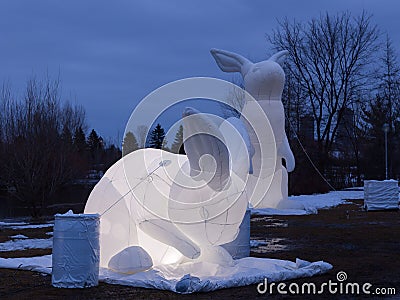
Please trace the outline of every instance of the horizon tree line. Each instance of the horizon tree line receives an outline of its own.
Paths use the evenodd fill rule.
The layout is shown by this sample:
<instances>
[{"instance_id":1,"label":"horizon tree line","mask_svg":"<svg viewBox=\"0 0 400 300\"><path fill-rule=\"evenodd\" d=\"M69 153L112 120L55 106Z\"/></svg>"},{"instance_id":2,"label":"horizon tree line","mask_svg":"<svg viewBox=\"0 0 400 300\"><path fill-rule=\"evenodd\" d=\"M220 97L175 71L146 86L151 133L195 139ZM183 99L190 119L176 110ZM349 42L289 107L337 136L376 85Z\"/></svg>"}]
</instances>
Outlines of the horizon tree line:
<instances>
[{"instance_id":1,"label":"horizon tree line","mask_svg":"<svg viewBox=\"0 0 400 300\"><path fill-rule=\"evenodd\" d=\"M174 153L179 154L185 154L183 142L183 126L181 125L179 126L177 131L175 134L174 140L170 147L167 146L168 142L166 138L166 134L165 129L158 122L155 127L148 133L147 130L143 134L143 128L148 128L142 124L137 130L137 134L141 134L145 135L140 139L145 143L138 143L136 136L132 131L128 131L125 135L122 145L122 150L123 156L128 154L138 149L145 148L151 148L160 149ZM138 146L141 144L143 146Z\"/></svg>"}]
</instances>

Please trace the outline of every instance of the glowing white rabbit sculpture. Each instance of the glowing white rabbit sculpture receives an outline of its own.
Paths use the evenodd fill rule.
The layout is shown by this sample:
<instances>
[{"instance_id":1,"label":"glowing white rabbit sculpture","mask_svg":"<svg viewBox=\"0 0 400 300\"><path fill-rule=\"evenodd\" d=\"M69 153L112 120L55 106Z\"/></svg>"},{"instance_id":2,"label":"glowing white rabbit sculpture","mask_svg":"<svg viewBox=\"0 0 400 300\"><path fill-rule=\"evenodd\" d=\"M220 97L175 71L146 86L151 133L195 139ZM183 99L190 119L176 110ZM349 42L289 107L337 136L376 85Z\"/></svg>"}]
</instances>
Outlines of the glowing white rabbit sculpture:
<instances>
[{"instance_id":1,"label":"glowing white rabbit sculpture","mask_svg":"<svg viewBox=\"0 0 400 300\"><path fill-rule=\"evenodd\" d=\"M284 131L284 113L281 98L284 81L284 73L278 62L285 56L285 52L278 53L269 60L255 64L236 54L220 50L211 51L222 70L230 72L242 72L246 88L257 101L247 101L241 114L248 117L242 121L236 118L215 121L216 116L202 114L188 107L183 113L184 141L187 155L174 154L158 149L140 149L125 156L111 167L91 192L84 213L101 213L100 244L100 265L118 271L130 273L144 270L152 266L186 262L207 262L216 265L229 265L233 263L230 254L220 246L235 239L249 201L260 207L273 207L285 205L287 196L287 172L280 162L275 164L276 157L285 159L290 172L294 167L294 159ZM248 174L252 160L252 174ZM272 182L269 190L266 182Z\"/></svg>"},{"instance_id":2,"label":"glowing white rabbit sculpture","mask_svg":"<svg viewBox=\"0 0 400 300\"><path fill-rule=\"evenodd\" d=\"M131 261L138 261L130 267L125 266L111 268L131 273L144 270L150 267L149 260L155 265L162 265L190 260L195 261L205 261L220 265L232 264L232 259L228 252L219 246L235 239L248 205L248 199L244 192L249 163L248 147L250 140L244 127L239 120L223 120L218 127L210 115L202 114L191 108L185 108L183 121L186 155L173 154L159 149L140 149L125 156L110 168L91 193L85 208L85 213L101 213L100 245L100 265L108 268L110 261L118 261L118 254L127 258L127 249L133 250ZM143 258L143 253L147 253L152 259Z\"/></svg>"}]
</instances>

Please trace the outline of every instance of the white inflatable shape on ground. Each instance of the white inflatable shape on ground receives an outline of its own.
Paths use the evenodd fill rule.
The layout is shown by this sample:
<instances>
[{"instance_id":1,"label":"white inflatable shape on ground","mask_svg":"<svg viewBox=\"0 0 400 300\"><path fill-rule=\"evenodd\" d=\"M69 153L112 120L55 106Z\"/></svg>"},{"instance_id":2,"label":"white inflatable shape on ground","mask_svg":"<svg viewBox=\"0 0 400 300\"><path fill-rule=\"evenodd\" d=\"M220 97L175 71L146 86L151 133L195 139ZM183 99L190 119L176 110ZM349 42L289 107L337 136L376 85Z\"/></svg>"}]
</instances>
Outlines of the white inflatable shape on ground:
<instances>
[{"instance_id":1,"label":"white inflatable shape on ground","mask_svg":"<svg viewBox=\"0 0 400 300\"><path fill-rule=\"evenodd\" d=\"M138 246L131 246L126 248L112 257L108 264L108 268L118 273L127 274L132 274L148 270L153 266L152 259L144 249Z\"/></svg>"}]
</instances>

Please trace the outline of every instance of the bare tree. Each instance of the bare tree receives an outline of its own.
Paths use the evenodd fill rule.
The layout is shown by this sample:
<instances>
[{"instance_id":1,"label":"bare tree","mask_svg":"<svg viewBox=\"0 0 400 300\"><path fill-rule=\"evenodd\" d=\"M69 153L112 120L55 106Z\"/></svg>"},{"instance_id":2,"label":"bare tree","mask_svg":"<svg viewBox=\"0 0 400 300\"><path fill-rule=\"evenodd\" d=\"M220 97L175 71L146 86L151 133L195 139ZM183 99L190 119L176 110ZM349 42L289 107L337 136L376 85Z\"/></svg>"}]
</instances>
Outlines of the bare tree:
<instances>
[{"instance_id":1,"label":"bare tree","mask_svg":"<svg viewBox=\"0 0 400 300\"><path fill-rule=\"evenodd\" d=\"M7 120L6 118L12 96L11 98L11 90L9 85L4 83L3 84L1 89L0 100L0 165L2 166L4 165L6 160L5 155L5 128L7 124ZM0 187L4 187L6 180L6 173L3 167L0 173Z\"/></svg>"},{"instance_id":2,"label":"bare tree","mask_svg":"<svg viewBox=\"0 0 400 300\"><path fill-rule=\"evenodd\" d=\"M359 16L354 18L348 13L343 13L332 16L327 13L305 24L297 21L290 22L288 19L284 19L268 38L277 50L288 49L290 57L287 67L288 72L300 85L302 92L305 96L315 121L317 142L320 155L319 166L324 172L326 163L340 123L346 109L354 102L359 100L357 96L367 85L368 71L373 55L377 49L378 29L371 24L371 17L364 12Z\"/></svg>"},{"instance_id":3,"label":"bare tree","mask_svg":"<svg viewBox=\"0 0 400 300\"><path fill-rule=\"evenodd\" d=\"M25 203L31 208L32 216L39 217L42 209L60 187L76 177L77 173L80 169L78 165L79 161L74 158L77 154L73 145L72 134L78 128L83 126L85 116L82 107L62 103L59 96L59 80L52 81L48 79L43 82L33 79L27 83L24 99L17 101L6 95L2 102L5 106L2 130L2 139L4 154L3 170L6 184L15 190L14 196Z\"/></svg>"},{"instance_id":4,"label":"bare tree","mask_svg":"<svg viewBox=\"0 0 400 300\"><path fill-rule=\"evenodd\" d=\"M398 177L400 173L399 166L399 154L400 139L397 131L400 123L400 69L397 56L388 35L382 44L383 50L378 62L375 79L376 85L373 92L375 93L366 104L363 110L363 118L365 122L367 137L367 150L365 154L365 159L364 168L368 176L374 178L383 178L384 161L376 158L376 156L383 157L385 153L382 127L385 123L389 125L389 132L387 133L388 143L388 167L389 175L392 179ZM375 167L379 166L379 168L375 169L367 164L370 160L375 160Z\"/></svg>"},{"instance_id":5,"label":"bare tree","mask_svg":"<svg viewBox=\"0 0 400 300\"><path fill-rule=\"evenodd\" d=\"M293 134L293 133L300 134L302 118L309 115L309 108L305 100L306 96L299 81L289 72L286 72L286 82L285 87L283 92L282 101L285 107L286 119L289 124L286 124L288 133L290 138Z\"/></svg>"},{"instance_id":6,"label":"bare tree","mask_svg":"<svg viewBox=\"0 0 400 300\"><path fill-rule=\"evenodd\" d=\"M383 54L380 58L380 65L378 71L376 72L378 85L377 89L377 93L381 95L381 97L387 101L387 106L389 110L389 118L388 123L390 127L390 132L394 131L394 124L396 120L400 118L400 68L398 64L398 59L392 44L392 42L388 35L386 35L385 46Z\"/></svg>"}]
</instances>

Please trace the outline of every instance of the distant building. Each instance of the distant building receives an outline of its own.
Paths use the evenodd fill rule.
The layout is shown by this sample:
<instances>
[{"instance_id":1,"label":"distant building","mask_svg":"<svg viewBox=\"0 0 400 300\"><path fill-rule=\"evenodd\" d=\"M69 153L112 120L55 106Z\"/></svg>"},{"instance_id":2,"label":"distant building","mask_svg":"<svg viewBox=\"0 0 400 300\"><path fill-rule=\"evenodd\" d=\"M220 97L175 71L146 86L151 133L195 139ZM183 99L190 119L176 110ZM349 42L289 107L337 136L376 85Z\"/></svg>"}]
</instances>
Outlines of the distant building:
<instances>
[{"instance_id":1,"label":"distant building","mask_svg":"<svg viewBox=\"0 0 400 300\"><path fill-rule=\"evenodd\" d=\"M352 144L354 140L355 132L355 118L354 111L349 108L345 108L340 122L337 129L334 146L332 150L336 153L335 157L336 156L340 157L346 154L352 153Z\"/></svg>"},{"instance_id":2,"label":"distant building","mask_svg":"<svg viewBox=\"0 0 400 300\"><path fill-rule=\"evenodd\" d=\"M304 142L310 142L314 141L314 120L313 116L309 115L307 115L300 118L299 135L300 139Z\"/></svg>"}]
</instances>

